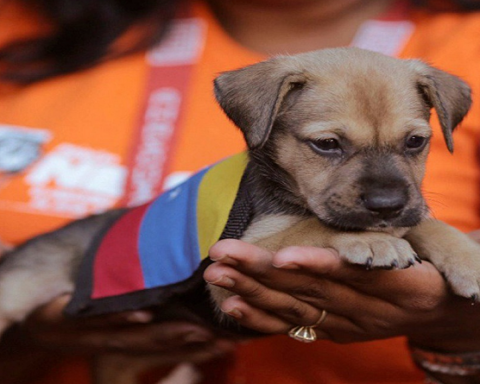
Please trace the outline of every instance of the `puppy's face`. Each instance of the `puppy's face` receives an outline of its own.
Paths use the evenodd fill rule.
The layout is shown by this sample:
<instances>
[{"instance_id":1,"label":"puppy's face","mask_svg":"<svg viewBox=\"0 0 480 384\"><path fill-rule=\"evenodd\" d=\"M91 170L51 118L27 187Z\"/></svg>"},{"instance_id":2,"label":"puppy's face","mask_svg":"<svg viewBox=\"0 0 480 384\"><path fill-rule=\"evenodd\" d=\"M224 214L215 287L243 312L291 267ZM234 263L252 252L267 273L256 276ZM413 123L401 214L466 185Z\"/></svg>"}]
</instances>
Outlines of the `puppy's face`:
<instances>
[{"instance_id":1,"label":"puppy's face","mask_svg":"<svg viewBox=\"0 0 480 384\"><path fill-rule=\"evenodd\" d=\"M356 49L338 49L282 58L223 75L216 81L216 93L222 107L244 133L253 158L265 163L271 162L280 167L284 179L282 184L296 203L315 213L324 223L337 228L357 230L383 230L394 227L409 227L418 224L428 211L420 191L431 134L429 122L431 108L436 107L448 147L452 149L451 132L467 112L470 104L469 89L461 80L416 61L403 61ZM261 97L269 92L275 96Z\"/></svg>"},{"instance_id":2,"label":"puppy's face","mask_svg":"<svg viewBox=\"0 0 480 384\"><path fill-rule=\"evenodd\" d=\"M426 208L420 189L431 132L428 122L429 110L413 81L405 82L374 72L365 77L360 70L355 76L349 75L338 78L332 75L326 80L321 76L311 79L297 95L291 94L285 100L266 147L271 147L275 161L291 176L290 187L294 194L302 197L308 207L324 222L337 227L355 229L381 229L387 227L405 227L416 225L425 214Z\"/></svg>"}]
</instances>

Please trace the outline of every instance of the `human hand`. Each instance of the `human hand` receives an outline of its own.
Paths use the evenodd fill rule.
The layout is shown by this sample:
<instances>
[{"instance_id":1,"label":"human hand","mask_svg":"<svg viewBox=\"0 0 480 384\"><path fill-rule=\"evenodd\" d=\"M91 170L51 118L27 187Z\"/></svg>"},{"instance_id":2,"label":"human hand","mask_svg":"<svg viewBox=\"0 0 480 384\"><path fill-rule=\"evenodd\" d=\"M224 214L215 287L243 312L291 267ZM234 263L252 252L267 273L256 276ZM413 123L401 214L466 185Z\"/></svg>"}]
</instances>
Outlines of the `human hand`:
<instances>
[{"instance_id":1,"label":"human hand","mask_svg":"<svg viewBox=\"0 0 480 384\"><path fill-rule=\"evenodd\" d=\"M21 325L14 326L3 335L0 344L0 372L2 372L2 384L26 383L44 373L50 366L58 364L60 357L73 354L94 355L113 352L128 354L154 354L157 364L174 364L182 362L190 362L199 363L227 353L233 349L233 343L217 338L209 331L197 325L185 322L151 323L151 314L146 311L138 311L86 319L69 319L64 317L63 310L71 297L65 295L54 300L36 311Z\"/></svg>"},{"instance_id":2,"label":"human hand","mask_svg":"<svg viewBox=\"0 0 480 384\"><path fill-rule=\"evenodd\" d=\"M145 311L135 311L84 319L74 319L68 318L63 315L64 308L70 299L69 295L64 295L41 307L30 316L25 323L24 328L33 342L42 347L71 353L92 354L107 352L144 353L165 354L169 362L201 361L218 356L232 350L233 343L217 338L208 330L198 325L186 322L172 322L152 323L152 313Z\"/></svg>"},{"instance_id":3,"label":"human hand","mask_svg":"<svg viewBox=\"0 0 480 384\"><path fill-rule=\"evenodd\" d=\"M263 332L285 334L295 325L311 325L316 323L324 309L328 312L327 318L316 330L318 337L343 343L382 339L401 335L426 348L450 351L478 350L480 345L480 331L477 326L480 319L480 306L451 294L444 280L432 264L425 262L404 270L366 270L362 267L345 264L334 250L305 247L288 247L274 254L258 247L235 240L224 240L211 247L210 256L216 262L205 271L205 279L211 283L225 288L237 294L223 302L221 309L244 326Z\"/></svg>"}]
</instances>

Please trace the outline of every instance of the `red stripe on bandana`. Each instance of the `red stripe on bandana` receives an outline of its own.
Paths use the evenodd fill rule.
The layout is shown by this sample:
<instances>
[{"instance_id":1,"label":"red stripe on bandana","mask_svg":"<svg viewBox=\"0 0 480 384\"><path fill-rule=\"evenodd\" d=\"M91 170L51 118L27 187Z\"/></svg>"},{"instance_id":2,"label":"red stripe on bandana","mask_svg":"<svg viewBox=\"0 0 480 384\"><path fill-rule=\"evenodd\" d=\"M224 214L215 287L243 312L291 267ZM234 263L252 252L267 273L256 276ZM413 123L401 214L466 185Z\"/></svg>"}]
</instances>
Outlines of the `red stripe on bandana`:
<instances>
[{"instance_id":1,"label":"red stripe on bandana","mask_svg":"<svg viewBox=\"0 0 480 384\"><path fill-rule=\"evenodd\" d=\"M144 289L144 280L139 255L138 246L139 228L149 204L132 209L123 216L110 228L99 247L97 253L93 270L93 281L92 298L99 298L127 293L133 291Z\"/></svg>"}]
</instances>

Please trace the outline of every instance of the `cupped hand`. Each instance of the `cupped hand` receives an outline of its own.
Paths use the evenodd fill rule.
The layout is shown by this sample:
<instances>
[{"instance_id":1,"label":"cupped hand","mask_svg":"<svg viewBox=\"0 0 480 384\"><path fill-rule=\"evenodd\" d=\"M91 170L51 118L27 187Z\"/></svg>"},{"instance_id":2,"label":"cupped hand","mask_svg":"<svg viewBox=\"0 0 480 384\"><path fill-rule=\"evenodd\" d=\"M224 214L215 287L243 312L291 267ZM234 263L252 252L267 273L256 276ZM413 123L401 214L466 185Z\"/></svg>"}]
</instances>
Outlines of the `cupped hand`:
<instances>
[{"instance_id":1,"label":"cupped hand","mask_svg":"<svg viewBox=\"0 0 480 384\"><path fill-rule=\"evenodd\" d=\"M212 284L226 288L235 294L222 303L221 309L244 326L263 332L284 334L295 325L315 325L324 309L328 312L326 319L315 331L319 337L343 343L382 339L402 335L407 336L414 342L425 347L449 351L479 350L480 344L480 331L477 325L480 320L480 305L451 294L444 280L431 263L424 262L403 270L370 270L345 263L334 250L309 247L288 247L274 254L264 249L236 240L224 240L211 247L210 256L216 262L205 271L205 279Z\"/></svg>"}]
</instances>

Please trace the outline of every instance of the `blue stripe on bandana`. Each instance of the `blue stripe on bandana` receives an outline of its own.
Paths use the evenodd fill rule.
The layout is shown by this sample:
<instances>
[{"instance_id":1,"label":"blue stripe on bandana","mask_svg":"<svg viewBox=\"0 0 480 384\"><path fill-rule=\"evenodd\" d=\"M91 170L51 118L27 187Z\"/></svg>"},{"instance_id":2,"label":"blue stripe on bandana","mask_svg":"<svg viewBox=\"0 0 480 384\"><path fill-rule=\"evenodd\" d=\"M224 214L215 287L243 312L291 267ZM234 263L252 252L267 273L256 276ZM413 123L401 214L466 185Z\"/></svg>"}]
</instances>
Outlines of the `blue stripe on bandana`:
<instances>
[{"instance_id":1,"label":"blue stripe on bandana","mask_svg":"<svg viewBox=\"0 0 480 384\"><path fill-rule=\"evenodd\" d=\"M211 168L206 168L175 188L166 192L156 199L148 209L141 225L138 243L141 267L144 274L145 288L150 288L168 285L183 281L190 277L199 266L201 261L198 238L197 221L197 210L198 190L205 173Z\"/></svg>"}]
</instances>

